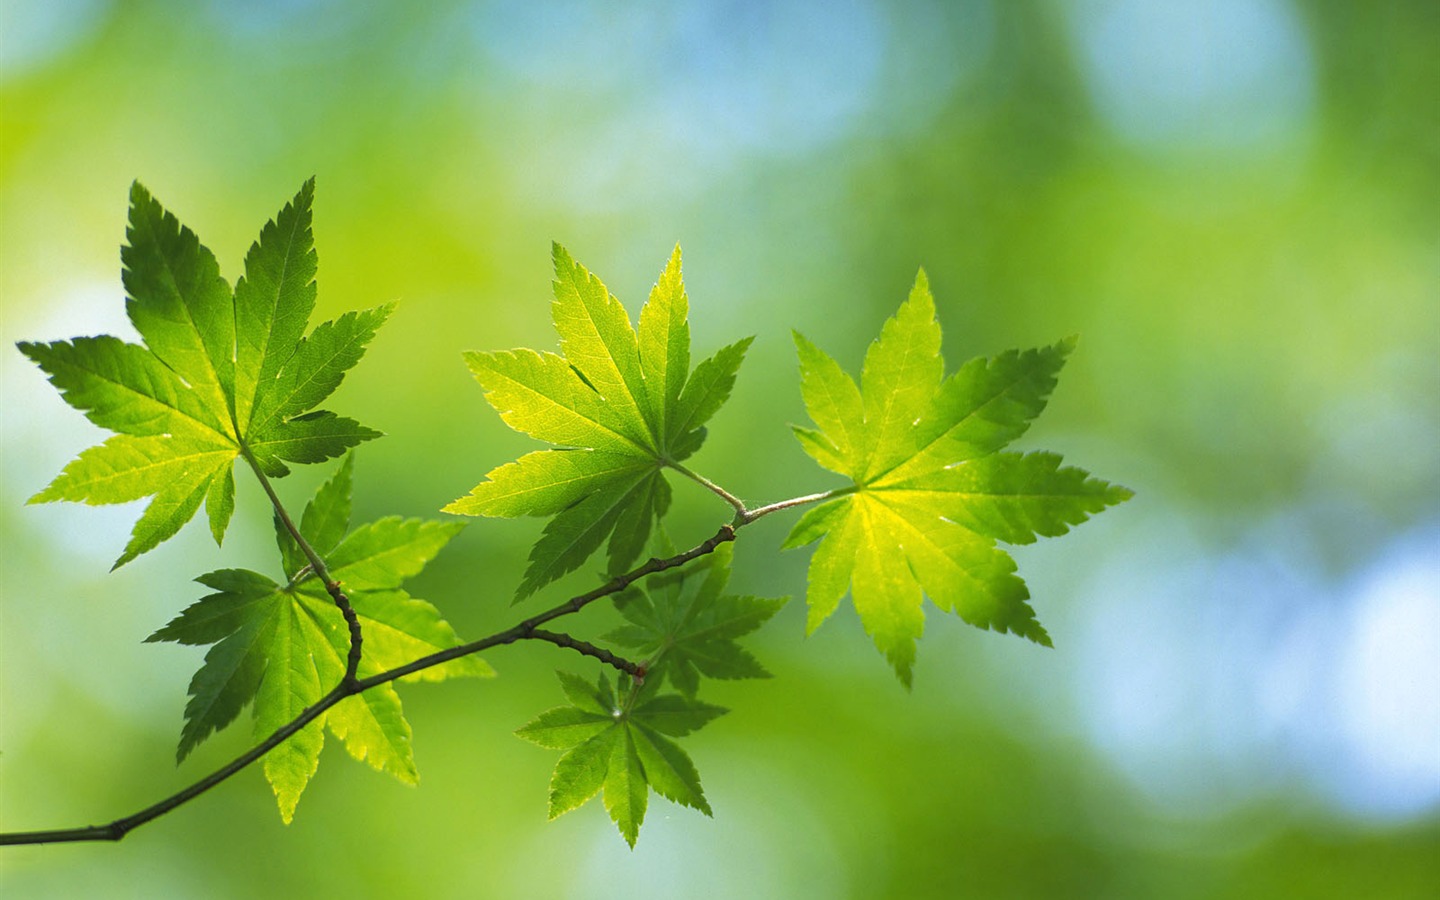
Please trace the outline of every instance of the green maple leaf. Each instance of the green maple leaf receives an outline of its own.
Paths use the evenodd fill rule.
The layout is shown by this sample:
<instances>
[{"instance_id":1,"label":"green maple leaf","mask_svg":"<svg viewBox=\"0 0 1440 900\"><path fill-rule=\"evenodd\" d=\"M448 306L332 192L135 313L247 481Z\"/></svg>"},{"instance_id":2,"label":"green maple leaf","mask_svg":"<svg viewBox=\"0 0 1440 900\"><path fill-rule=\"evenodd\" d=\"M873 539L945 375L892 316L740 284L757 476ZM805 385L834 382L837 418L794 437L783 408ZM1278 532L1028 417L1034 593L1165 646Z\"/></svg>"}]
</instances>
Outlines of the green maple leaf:
<instances>
[{"instance_id":1,"label":"green maple leaf","mask_svg":"<svg viewBox=\"0 0 1440 900\"><path fill-rule=\"evenodd\" d=\"M555 767L550 786L549 817L553 819L584 804L603 790L603 803L622 835L633 849L646 810L649 789L672 801L711 814L691 758L670 738L684 736L704 726L728 710L673 694L657 695L653 680L619 698L603 672L595 686L578 676L557 672L570 705L547 710L515 733L545 748L565 751Z\"/></svg>"},{"instance_id":2,"label":"green maple leaf","mask_svg":"<svg viewBox=\"0 0 1440 900\"><path fill-rule=\"evenodd\" d=\"M221 276L214 255L138 183L132 187L127 246L122 248L128 316L145 343L133 344L108 335L47 343L21 343L18 348L46 371L67 402L115 435L72 461L31 503L65 500L107 505L152 497L115 567L126 563L174 535L205 503L213 536L220 543L234 508L233 462L243 454L268 475L285 475L287 462L312 463L332 458L380 433L315 407L334 391L393 307L349 313L303 334L316 299L316 260L311 229L312 179L263 231L245 258L245 273L233 290Z\"/></svg>"},{"instance_id":3,"label":"green maple leaf","mask_svg":"<svg viewBox=\"0 0 1440 900\"><path fill-rule=\"evenodd\" d=\"M783 606L789 598L771 599L723 594L729 575L733 546L724 543L710 555L684 567L649 576L645 590L633 589L617 598L616 605L629 623L610 633L606 639L637 651L637 655L648 660L647 682L667 678L686 698L695 698L701 676L720 679L770 678L770 674L755 657L737 643L738 638L759 628ZM673 555L673 547L659 552L657 556Z\"/></svg>"},{"instance_id":4,"label":"green maple leaf","mask_svg":"<svg viewBox=\"0 0 1440 900\"><path fill-rule=\"evenodd\" d=\"M192 605L147 640L212 646L192 681L178 753L181 761L203 740L235 719L247 704L253 704L254 736L261 740L294 719L342 681L350 645L347 625L324 586L311 574L289 533L280 530L279 546L289 579L284 585L253 571L235 569L210 572L196 580L216 591ZM464 525L390 517L348 531L353 458L348 456L336 475L321 487L304 512L300 531L327 563L332 577L341 583L360 621L363 638L358 678L368 677L461 642L433 606L402 591L402 583L417 574ZM265 756L263 768L275 792L283 820L290 822L301 794L317 768L327 725L354 757L409 784L418 780L411 745L411 732L393 684L384 684L342 701ZM494 675L489 666L473 654L418 672L401 681L437 681L452 677Z\"/></svg>"},{"instance_id":5,"label":"green maple leaf","mask_svg":"<svg viewBox=\"0 0 1440 900\"><path fill-rule=\"evenodd\" d=\"M528 454L491 472L470 494L444 507L448 513L493 516L553 516L533 550L517 600L578 567L609 537L608 570L614 574L628 569L646 544L654 520L666 512L672 495L662 471L694 453L705 440L705 424L728 397L750 339L727 346L691 370L687 298L682 281L680 249L676 248L641 312L637 332L622 306L601 283L556 243L553 318L563 354L525 350L465 353L466 362L486 392L486 398L510 427L558 447Z\"/></svg>"},{"instance_id":6,"label":"green maple leaf","mask_svg":"<svg viewBox=\"0 0 1440 900\"><path fill-rule=\"evenodd\" d=\"M867 351L859 388L832 358L796 333L804 400L817 429L795 428L801 446L821 465L853 480L850 489L803 515L784 543L788 549L823 539L811 558L807 596L809 631L819 627L848 591L867 631L907 685L924 622L923 597L979 627L1011 632L1048 646L1051 642L1027 601L1030 595L1012 560L996 543L1026 544L1041 536L1057 536L1108 506L1129 498L1132 492L1061 465L1058 454L1001 452L1042 411L1074 339L1043 348L970 361L947 379L940 351L941 335L927 281L922 270L909 297Z\"/></svg>"}]
</instances>

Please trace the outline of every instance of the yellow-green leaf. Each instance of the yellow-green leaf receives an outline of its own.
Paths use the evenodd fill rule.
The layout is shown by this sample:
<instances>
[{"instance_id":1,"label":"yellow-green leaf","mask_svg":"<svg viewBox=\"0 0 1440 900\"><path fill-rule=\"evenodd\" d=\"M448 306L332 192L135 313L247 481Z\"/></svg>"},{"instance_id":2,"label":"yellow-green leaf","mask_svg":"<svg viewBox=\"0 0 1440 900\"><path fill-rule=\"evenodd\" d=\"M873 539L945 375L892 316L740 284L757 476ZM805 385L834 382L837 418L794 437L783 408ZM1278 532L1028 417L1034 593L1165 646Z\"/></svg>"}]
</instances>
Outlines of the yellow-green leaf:
<instances>
[{"instance_id":1,"label":"yellow-green leaf","mask_svg":"<svg viewBox=\"0 0 1440 900\"><path fill-rule=\"evenodd\" d=\"M192 605L148 640L213 646L192 681L178 753L181 760L202 740L232 722L247 704L252 705L255 737L261 740L294 719L342 681L350 648L350 632L332 597L312 574L283 585L247 570L221 570L197 579L216 591ZM364 635L358 677L369 677L463 642L433 606L400 590L459 531L458 524L392 518L358 527L347 536L353 463L348 458L334 477L319 489L302 516L301 532L314 546L334 546L332 575L341 581ZM326 727L342 741L350 755L411 784L417 779L408 724L393 684L385 684L340 702L268 754L263 762L283 819L289 823L300 797L316 770ZM471 654L415 673L407 681L436 681L452 677L485 677L494 673L480 657ZM285 553L287 534L281 533L282 554L291 566L294 552Z\"/></svg>"},{"instance_id":2,"label":"yellow-green leaf","mask_svg":"<svg viewBox=\"0 0 1440 900\"><path fill-rule=\"evenodd\" d=\"M640 313L638 331L605 285L557 244L553 249L555 276L552 312L562 354L524 350L465 353L465 359L492 405L510 427L557 447L532 453L494 470L467 495L444 507L449 512L466 515L554 517L533 549L517 600L582 565L608 539L608 572L626 571L640 555L655 521L667 508L671 492L662 471L694 453L704 441L706 423L727 399L749 340L728 346L690 371L688 307L677 246Z\"/></svg>"},{"instance_id":3,"label":"yellow-green leaf","mask_svg":"<svg viewBox=\"0 0 1440 900\"><path fill-rule=\"evenodd\" d=\"M819 541L809 567L807 628L815 630L849 593L866 630L906 684L911 680L916 640L923 634L923 597L979 627L1008 631L1049 646L1050 638L1035 617L1024 582L1015 574L1015 563L995 542L1030 543L1040 536L1056 536L1130 495L1129 491L1062 465L1058 454L996 452L1020 435L1043 409L1074 339L1028 352L1010 352L990 360L972 360L946 380L940 349L941 335L928 282L922 270L907 300L868 349L859 386L826 354L797 333L803 398L817 429L796 428L801 445L820 465L850 478L849 491L808 512L796 524L784 546L797 547Z\"/></svg>"},{"instance_id":4,"label":"yellow-green leaf","mask_svg":"<svg viewBox=\"0 0 1440 900\"><path fill-rule=\"evenodd\" d=\"M127 243L122 249L128 316L145 343L133 345L108 336L43 343L22 343L19 348L45 371L67 402L116 435L81 455L31 502L66 500L108 505L153 496L116 565L121 565L172 536L206 503L210 528L218 544L223 538L234 508L233 461L247 452L268 475L284 475L287 462L312 463L335 457L380 433L315 407L335 389L390 311L389 307L344 316L303 336L315 299L315 258L311 228L312 180L266 225L245 259L245 273L232 293L209 249L137 183L132 188Z\"/></svg>"}]
</instances>

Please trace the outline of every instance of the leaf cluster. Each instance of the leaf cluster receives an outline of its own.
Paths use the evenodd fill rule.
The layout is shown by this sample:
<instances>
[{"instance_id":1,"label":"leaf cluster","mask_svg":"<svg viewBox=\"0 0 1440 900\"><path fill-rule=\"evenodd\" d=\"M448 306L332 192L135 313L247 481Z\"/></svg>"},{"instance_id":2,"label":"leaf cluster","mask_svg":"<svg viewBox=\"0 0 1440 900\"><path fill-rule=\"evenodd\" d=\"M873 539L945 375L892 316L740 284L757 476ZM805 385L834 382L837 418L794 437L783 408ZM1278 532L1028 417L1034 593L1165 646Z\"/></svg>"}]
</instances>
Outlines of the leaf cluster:
<instances>
[{"instance_id":1,"label":"leaf cluster","mask_svg":"<svg viewBox=\"0 0 1440 900\"><path fill-rule=\"evenodd\" d=\"M461 524L387 518L350 529L353 458L346 450L381 433L316 406L331 395L392 311L391 304L343 315L305 332L317 298L311 179L260 233L233 288L221 277L214 254L139 184L132 186L126 244L122 249L127 315L144 342L136 345L108 335L18 346L46 372L67 402L116 435L82 454L30 502L65 500L102 504L152 497L116 567L172 537L205 503L213 537L220 543L234 510L234 462L243 458L263 484L288 473L288 463L314 463L344 455L343 464L306 507L295 534L276 498L277 543L284 577L279 581L243 568L209 572L196 580L213 591L147 639L211 647L191 683L177 755L181 762L201 742L251 708L255 738L265 739L333 691L346 673L352 638L340 606L311 563L324 557L329 579L343 585L365 640L356 675L363 677L460 643L434 606L410 596L403 588L461 528ZM344 700L267 755L263 766L287 823L317 765L326 727L354 756L409 783L417 779L408 725L393 685L386 684ZM413 681L494 674L474 656L423 671Z\"/></svg>"},{"instance_id":2,"label":"leaf cluster","mask_svg":"<svg viewBox=\"0 0 1440 900\"><path fill-rule=\"evenodd\" d=\"M671 739L690 735L728 710L697 700L701 676L719 679L769 678L770 674L736 639L761 627L786 601L722 594L730 572L731 548L728 544L706 558L647 578L644 588L632 588L616 600L627 624L607 634L607 640L637 653L646 663L644 681L622 680L617 695L603 673L595 687L576 676L558 672L570 705L549 710L515 733L546 748L566 751L557 763L551 782L550 815L552 819L585 803L604 788L604 806L632 848L647 806L647 786L668 800L712 814L690 756ZM663 533L656 540L656 556L674 555ZM667 681L680 693L658 693Z\"/></svg>"},{"instance_id":3,"label":"leaf cluster","mask_svg":"<svg viewBox=\"0 0 1440 900\"><path fill-rule=\"evenodd\" d=\"M392 309L384 305L307 328L316 300L311 181L262 229L232 290L207 247L136 183L122 262L128 314L143 343L104 336L19 345L75 408L115 435L72 461L32 502L116 503L151 497L116 567L155 547L206 507L213 537L221 542L234 509L234 462L244 459L274 505L280 577L233 567L197 578L210 591L148 639L209 648L189 687L178 759L250 708L258 749L172 799L105 829L77 829L75 840L117 836L192 797L260 756L286 823L316 770L327 730L356 758L412 784L417 776L409 728L394 683L494 675L475 651L523 639L547 640L625 672L618 680L558 673L567 704L543 712L516 734L561 754L549 786L552 819L599 795L623 837L633 847L652 792L710 815L693 760L678 743L727 711L699 699L704 679L768 678L766 667L738 641L773 617L786 601L726 593L736 531L769 514L814 503L788 533L786 549L817 544L807 569L807 630L817 629L849 594L863 626L908 687L924 622L924 599L972 624L1050 645L1012 558L1000 547L1058 535L1131 494L1047 453L1007 450L1044 408L1075 340L968 362L947 377L935 304L924 274L866 352L858 383L826 353L796 332L801 394L814 427L793 428L805 453L844 482L828 491L752 508L684 464L705 442L708 424L728 398L751 339L738 340L692 366L689 307L676 246L634 323L605 285L556 244L551 311L560 351L472 351L463 356L490 403L509 426L549 445L499 467L444 511L461 515L547 518L516 594L517 603L578 568L605 546L604 585L477 642L463 643L437 609L405 588L462 528L459 523L390 517L352 527L353 447L380 433L318 407L335 390ZM712 538L678 554L663 528L673 497L668 472L721 496L734 515ZM624 622L604 637L619 653L539 626L610 596ZM269 481L299 464L344 458L294 523Z\"/></svg>"}]
</instances>

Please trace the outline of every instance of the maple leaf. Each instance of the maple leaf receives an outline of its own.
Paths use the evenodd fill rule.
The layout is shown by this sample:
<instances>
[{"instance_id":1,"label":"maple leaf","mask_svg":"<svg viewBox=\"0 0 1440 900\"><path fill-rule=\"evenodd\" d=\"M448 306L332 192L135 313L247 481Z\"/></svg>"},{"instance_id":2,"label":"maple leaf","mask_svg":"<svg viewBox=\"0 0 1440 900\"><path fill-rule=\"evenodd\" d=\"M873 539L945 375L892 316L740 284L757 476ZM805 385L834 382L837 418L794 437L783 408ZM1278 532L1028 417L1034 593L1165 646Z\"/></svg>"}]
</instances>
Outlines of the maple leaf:
<instances>
[{"instance_id":1,"label":"maple leaf","mask_svg":"<svg viewBox=\"0 0 1440 900\"><path fill-rule=\"evenodd\" d=\"M1042 536L1059 536L1094 513L1131 497L1130 490L1091 477L1080 468L1061 468L1058 454L998 452L1024 432L1044 407L1074 339L1043 348L972 360L946 380L933 299L922 269L909 296L868 349L859 386L827 355L796 332L804 401L817 430L795 427L800 444L821 466L851 478L851 487L801 517L785 541L786 549L821 540L809 565L807 629L813 632L848 592L868 633L907 686L924 621L923 598L977 626L1016 634L1048 646L1051 642L1028 603L1029 593L1010 556L995 543L1027 544Z\"/></svg>"},{"instance_id":2,"label":"maple leaf","mask_svg":"<svg viewBox=\"0 0 1440 900\"><path fill-rule=\"evenodd\" d=\"M728 397L751 338L727 346L691 370L688 304L681 275L681 255L678 245L640 313L638 333L618 300L558 243L552 250L556 276L552 312L562 354L524 350L466 353L464 359L507 425L558 448L533 452L488 473L486 480L443 510L463 515L553 517L531 552L529 565L516 597L521 599L579 566L608 539L608 572L628 570L646 544L653 522L667 511L672 493L662 471L693 454L705 440L705 424Z\"/></svg>"},{"instance_id":3,"label":"maple leaf","mask_svg":"<svg viewBox=\"0 0 1440 900\"><path fill-rule=\"evenodd\" d=\"M736 639L759 628L787 602L788 598L771 599L723 594L730 572L733 546L725 543L709 555L687 566L649 576L644 590L633 588L616 598L616 606L629 623L606 636L607 640L633 649L648 661L647 682L667 678L686 698L695 698L701 676L720 679L768 678L771 674ZM656 552L658 557L673 555L673 547Z\"/></svg>"},{"instance_id":4,"label":"maple leaf","mask_svg":"<svg viewBox=\"0 0 1440 900\"><path fill-rule=\"evenodd\" d=\"M153 496L114 567L119 567L174 535L205 503L213 538L221 542L234 508L233 462L242 455L270 476L286 474L286 462L313 463L335 457L380 433L315 407L335 390L394 307L347 313L304 334L316 297L311 205L314 185L311 179L265 228L245 258L245 274L231 291L209 249L136 182L132 188L127 243L122 249L127 315L145 343L135 345L107 335L46 343L20 343L18 348L41 367L69 404L115 436L85 451L29 502L72 501L110 505Z\"/></svg>"},{"instance_id":5,"label":"maple leaf","mask_svg":"<svg viewBox=\"0 0 1440 900\"><path fill-rule=\"evenodd\" d=\"M728 710L673 694L656 694L658 682L650 681L618 698L603 671L595 685L578 676L559 672L562 687L571 704L547 710L515 733L545 748L566 751L558 761L550 782L549 815L551 820L584 804L603 790L603 803L622 835L633 849L646 810L649 789L672 801L712 815L690 756L670 738L684 736L706 725Z\"/></svg>"},{"instance_id":6,"label":"maple leaf","mask_svg":"<svg viewBox=\"0 0 1440 900\"><path fill-rule=\"evenodd\" d=\"M253 703L254 737L263 740L341 683L351 642L346 622L322 583L309 571L291 535L277 527L280 548L289 578L284 585L251 570L231 569L207 573L196 580L214 590L146 640L212 646L191 683L177 758L182 761L203 739L232 722L247 704ZM417 574L464 525L389 517L348 530L354 456L347 456L337 474L321 487L303 514L300 532L325 559L332 577L341 583L359 619L363 637L358 677L364 678L460 643L458 636L433 606L402 591L402 583ZM300 796L316 770L327 725L353 756L410 784L417 780L409 727L393 684L384 684L344 700L270 752L264 759L264 770L273 787L283 820L291 821ZM494 675L488 664L472 654L419 672L400 680L437 681L452 677Z\"/></svg>"}]
</instances>

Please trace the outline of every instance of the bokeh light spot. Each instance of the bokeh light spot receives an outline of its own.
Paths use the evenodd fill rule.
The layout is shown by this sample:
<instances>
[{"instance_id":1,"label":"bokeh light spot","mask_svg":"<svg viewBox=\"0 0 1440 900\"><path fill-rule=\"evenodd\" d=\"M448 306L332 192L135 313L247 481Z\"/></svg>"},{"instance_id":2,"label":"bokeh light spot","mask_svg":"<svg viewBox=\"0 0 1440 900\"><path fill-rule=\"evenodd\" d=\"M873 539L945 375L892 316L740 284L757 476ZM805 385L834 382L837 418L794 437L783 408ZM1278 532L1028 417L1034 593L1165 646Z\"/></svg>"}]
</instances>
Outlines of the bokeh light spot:
<instances>
[{"instance_id":1,"label":"bokeh light spot","mask_svg":"<svg viewBox=\"0 0 1440 900\"><path fill-rule=\"evenodd\" d=\"M1215 0L1205 3L1158 3L1147 0L1095 0L1074 6L1071 19L1081 53L1086 79L1103 120L1122 137L1143 146L1179 146L1209 148L1246 148L1291 135L1307 123L1314 101L1314 70L1307 39L1292 9L1279 0Z\"/></svg>"}]
</instances>

